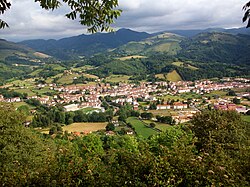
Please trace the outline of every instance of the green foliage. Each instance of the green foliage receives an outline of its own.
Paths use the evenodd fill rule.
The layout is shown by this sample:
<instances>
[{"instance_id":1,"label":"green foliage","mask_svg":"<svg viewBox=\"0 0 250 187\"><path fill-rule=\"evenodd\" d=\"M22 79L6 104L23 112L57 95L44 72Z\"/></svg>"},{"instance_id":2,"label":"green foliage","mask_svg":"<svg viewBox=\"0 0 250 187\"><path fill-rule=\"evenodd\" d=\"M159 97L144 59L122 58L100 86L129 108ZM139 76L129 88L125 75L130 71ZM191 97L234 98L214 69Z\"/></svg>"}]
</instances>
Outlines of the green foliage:
<instances>
[{"instance_id":1,"label":"green foliage","mask_svg":"<svg viewBox=\"0 0 250 187\"><path fill-rule=\"evenodd\" d=\"M142 119L146 119L150 120L153 116L153 114L149 112L145 112L141 113L141 115Z\"/></svg>"},{"instance_id":2,"label":"green foliage","mask_svg":"<svg viewBox=\"0 0 250 187\"><path fill-rule=\"evenodd\" d=\"M169 125L174 125L175 123L174 118L173 120L172 116L158 116L157 114L156 118L158 122L162 123L171 124Z\"/></svg>"},{"instance_id":3,"label":"green foliage","mask_svg":"<svg viewBox=\"0 0 250 187\"><path fill-rule=\"evenodd\" d=\"M0 3L0 7L1 7L0 11L0 15L6 13L4 12L8 10L9 8L10 10L11 4L11 3L6 0L1 0ZM0 20L0 29L2 29L6 27L9 27L7 23L1 19Z\"/></svg>"},{"instance_id":4,"label":"green foliage","mask_svg":"<svg viewBox=\"0 0 250 187\"><path fill-rule=\"evenodd\" d=\"M115 129L115 127L113 123L108 123L106 127L106 131L114 131Z\"/></svg>"},{"instance_id":5,"label":"green foliage","mask_svg":"<svg viewBox=\"0 0 250 187\"><path fill-rule=\"evenodd\" d=\"M157 127L156 126L156 124L154 123L150 123L150 127L153 128Z\"/></svg>"},{"instance_id":6,"label":"green foliage","mask_svg":"<svg viewBox=\"0 0 250 187\"><path fill-rule=\"evenodd\" d=\"M169 127L165 132L157 133L146 140L135 136L109 136L96 134L92 134L80 137L73 137L67 133L61 138L58 136L54 139L47 138L34 132L31 129L22 127L22 122L25 120L22 114L14 109L10 104L0 104L0 186L99 186L193 186L250 186L250 166L249 125L241 120L241 116L234 112L222 111L206 111L195 116L190 125ZM135 125L140 121L133 117L127 120ZM60 126L54 126L53 131L60 131ZM72 118L74 114L70 113L65 116Z\"/></svg>"},{"instance_id":7,"label":"green foliage","mask_svg":"<svg viewBox=\"0 0 250 187\"><path fill-rule=\"evenodd\" d=\"M84 25L89 26L88 31L93 33L99 31L97 30L104 31L110 31L112 30L109 25L113 23L114 23L114 19L116 19L120 16L121 12L121 10L114 9L118 6L118 1L116 0L107 1L103 0L102 1L78 0L63 0L64 4L65 2L71 10L71 12L67 14L66 15L67 18L74 20L78 18L79 19L81 24ZM60 1L56 0L35 0L35 2L39 2L41 7L47 10L51 9L52 10L59 8L61 5ZM1 7L0 14L4 14L6 10L10 8L11 4L11 3L6 0L2 0L0 3ZM8 24L6 23L2 20L0 20L0 29L5 28L3 27L8 27Z\"/></svg>"},{"instance_id":8,"label":"green foliage","mask_svg":"<svg viewBox=\"0 0 250 187\"><path fill-rule=\"evenodd\" d=\"M250 18L249 20L250 14L250 8L249 10L250 5L250 1L247 3L246 3L244 7L243 8L243 9L245 12L244 16L242 20L244 21L242 22L246 22L248 19L248 23L246 27L248 27L246 28L250 27Z\"/></svg>"},{"instance_id":9,"label":"green foliage","mask_svg":"<svg viewBox=\"0 0 250 187\"><path fill-rule=\"evenodd\" d=\"M241 100L235 97L234 99L233 97L233 103L236 104L240 104L241 102Z\"/></svg>"},{"instance_id":10,"label":"green foliage","mask_svg":"<svg viewBox=\"0 0 250 187\"><path fill-rule=\"evenodd\" d=\"M234 90L229 90L227 94L229 96L236 96L236 94Z\"/></svg>"},{"instance_id":11,"label":"green foliage","mask_svg":"<svg viewBox=\"0 0 250 187\"><path fill-rule=\"evenodd\" d=\"M210 111L205 111L200 115L196 115L192 120L192 126L191 128L195 135L198 139L197 143L197 147L201 150L215 153L218 147L223 147L221 148L230 150L237 149L238 145L246 141L246 137L244 136L246 128L245 123L241 120L241 116L233 111L229 111L214 110Z\"/></svg>"},{"instance_id":12,"label":"green foliage","mask_svg":"<svg viewBox=\"0 0 250 187\"><path fill-rule=\"evenodd\" d=\"M23 105L19 107L16 109L25 115L28 116L30 114L30 110L28 106L27 105Z\"/></svg>"}]
</instances>

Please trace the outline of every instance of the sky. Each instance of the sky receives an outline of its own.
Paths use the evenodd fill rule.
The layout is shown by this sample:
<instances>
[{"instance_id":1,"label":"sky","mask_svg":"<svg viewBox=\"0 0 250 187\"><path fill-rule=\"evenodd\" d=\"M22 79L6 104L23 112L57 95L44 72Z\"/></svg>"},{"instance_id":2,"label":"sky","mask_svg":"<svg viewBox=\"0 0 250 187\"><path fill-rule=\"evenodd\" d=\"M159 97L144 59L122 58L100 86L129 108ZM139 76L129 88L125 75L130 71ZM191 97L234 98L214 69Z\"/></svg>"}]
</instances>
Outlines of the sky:
<instances>
[{"instance_id":1,"label":"sky","mask_svg":"<svg viewBox=\"0 0 250 187\"><path fill-rule=\"evenodd\" d=\"M243 27L246 25L241 22L244 12L242 10L243 6L248 0L174 0L119 0L119 8L123 10L122 15L115 21L116 23L112 26L116 29L123 28L128 28L137 31L142 31L151 33L169 30L197 29L214 28L232 28ZM35 3L34 0L12 0L12 8L5 13L6 14L0 15L0 19L5 20L9 25L11 27L0 31L0 37L12 41L20 41L30 39L56 39L83 34L86 34L86 27L81 25L78 21L73 21L66 18L65 14L69 12L67 5L64 5L58 9L53 11L48 11L41 8L38 3Z\"/></svg>"}]
</instances>

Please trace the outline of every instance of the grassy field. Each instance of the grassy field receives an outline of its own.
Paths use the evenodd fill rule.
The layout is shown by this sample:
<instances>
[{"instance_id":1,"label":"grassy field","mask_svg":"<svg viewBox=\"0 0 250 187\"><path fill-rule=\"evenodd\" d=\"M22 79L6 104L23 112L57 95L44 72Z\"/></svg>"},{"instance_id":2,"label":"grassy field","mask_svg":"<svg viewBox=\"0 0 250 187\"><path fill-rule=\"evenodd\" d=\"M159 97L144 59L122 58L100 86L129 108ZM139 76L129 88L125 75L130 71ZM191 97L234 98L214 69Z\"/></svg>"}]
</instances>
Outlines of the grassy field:
<instances>
[{"instance_id":1,"label":"grassy field","mask_svg":"<svg viewBox=\"0 0 250 187\"><path fill-rule=\"evenodd\" d=\"M178 43L179 42L169 41L168 42L160 44L157 45L149 49L149 50L153 51L162 52L166 52L172 55L178 54L177 53L177 51L180 50L180 47Z\"/></svg>"},{"instance_id":2,"label":"grassy field","mask_svg":"<svg viewBox=\"0 0 250 187\"><path fill-rule=\"evenodd\" d=\"M62 84L69 84L73 83L73 81L75 77L79 77L81 75L75 74L71 74L67 75L63 75L57 82L57 83Z\"/></svg>"},{"instance_id":3,"label":"grassy field","mask_svg":"<svg viewBox=\"0 0 250 187\"><path fill-rule=\"evenodd\" d=\"M157 131L155 131L155 130L148 127L144 125L144 123L140 121L140 120L135 117L129 117L127 120L127 122L132 124L133 128L134 127L137 134L138 135L140 135L146 138L147 138L152 135L157 133Z\"/></svg>"},{"instance_id":4,"label":"grassy field","mask_svg":"<svg viewBox=\"0 0 250 187\"><path fill-rule=\"evenodd\" d=\"M179 62L173 62L172 64L179 67L184 67L188 68L192 70L196 70L200 69L196 67L189 64L185 64L184 62L177 61Z\"/></svg>"},{"instance_id":5,"label":"grassy field","mask_svg":"<svg viewBox=\"0 0 250 187\"><path fill-rule=\"evenodd\" d=\"M70 125L66 126L63 127L63 131L73 132L77 132L92 131L92 132L95 131L101 130L105 129L105 128L107 124L106 122L104 123L74 123Z\"/></svg>"},{"instance_id":6,"label":"grassy field","mask_svg":"<svg viewBox=\"0 0 250 187\"><path fill-rule=\"evenodd\" d=\"M34 79L27 79L23 80L15 80L8 83L9 84L11 84L17 86L26 86L24 87L34 86L35 84L35 83Z\"/></svg>"},{"instance_id":7,"label":"grassy field","mask_svg":"<svg viewBox=\"0 0 250 187\"><path fill-rule=\"evenodd\" d=\"M99 77L95 75L89 74L84 73L83 76L89 78L96 79L100 78Z\"/></svg>"},{"instance_id":8,"label":"grassy field","mask_svg":"<svg viewBox=\"0 0 250 187\"><path fill-rule=\"evenodd\" d=\"M46 54L38 52L33 53L34 56L41 58L49 58L50 56Z\"/></svg>"},{"instance_id":9,"label":"grassy field","mask_svg":"<svg viewBox=\"0 0 250 187\"><path fill-rule=\"evenodd\" d=\"M86 66L76 67L71 68L71 70L79 72L83 72L89 70L97 68L96 67L89 65L84 65Z\"/></svg>"},{"instance_id":10,"label":"grassy field","mask_svg":"<svg viewBox=\"0 0 250 187\"><path fill-rule=\"evenodd\" d=\"M107 83L108 82L115 82L113 83L120 82L127 82L125 83L129 82L129 80L130 76L124 75L112 75L106 78Z\"/></svg>"},{"instance_id":11,"label":"grassy field","mask_svg":"<svg viewBox=\"0 0 250 187\"><path fill-rule=\"evenodd\" d=\"M48 78L44 81L48 84L52 83L53 82L53 78L50 77Z\"/></svg>"},{"instance_id":12,"label":"grassy field","mask_svg":"<svg viewBox=\"0 0 250 187\"><path fill-rule=\"evenodd\" d=\"M178 74L176 70L173 71L167 74L167 80L174 82L181 81L182 79L180 75Z\"/></svg>"},{"instance_id":13,"label":"grassy field","mask_svg":"<svg viewBox=\"0 0 250 187\"><path fill-rule=\"evenodd\" d=\"M24 102L14 102L13 104L15 108L17 108L21 106L26 105L28 106L28 104Z\"/></svg>"},{"instance_id":14,"label":"grassy field","mask_svg":"<svg viewBox=\"0 0 250 187\"><path fill-rule=\"evenodd\" d=\"M246 121L250 123L250 115L246 115L248 116L242 116L242 118L245 122Z\"/></svg>"},{"instance_id":15,"label":"grassy field","mask_svg":"<svg viewBox=\"0 0 250 187\"><path fill-rule=\"evenodd\" d=\"M56 70L60 70L58 71L62 70L66 70L64 69L66 68L58 64L52 64L48 65L55 71Z\"/></svg>"},{"instance_id":16,"label":"grassy field","mask_svg":"<svg viewBox=\"0 0 250 187\"><path fill-rule=\"evenodd\" d=\"M43 69L38 69L36 70L29 74L32 76L37 76L42 70Z\"/></svg>"},{"instance_id":17,"label":"grassy field","mask_svg":"<svg viewBox=\"0 0 250 187\"><path fill-rule=\"evenodd\" d=\"M20 93L24 94L22 93L26 93L29 95L27 96L32 96L36 95L32 90L28 89L18 89L14 88L13 90L16 92Z\"/></svg>"},{"instance_id":18,"label":"grassy field","mask_svg":"<svg viewBox=\"0 0 250 187\"><path fill-rule=\"evenodd\" d=\"M169 43L162 43L164 44L160 44L154 47L154 50L160 52L166 52L170 51L171 45L173 44Z\"/></svg>"},{"instance_id":19,"label":"grassy field","mask_svg":"<svg viewBox=\"0 0 250 187\"><path fill-rule=\"evenodd\" d=\"M131 58L137 59L148 58L146 56L134 55L133 56L129 56L117 58L122 61L133 59Z\"/></svg>"},{"instance_id":20,"label":"grassy field","mask_svg":"<svg viewBox=\"0 0 250 187\"><path fill-rule=\"evenodd\" d=\"M80 110L83 111L85 113L89 113L89 112L97 110L100 111L100 109L90 107L86 107L88 108L84 108Z\"/></svg>"},{"instance_id":21,"label":"grassy field","mask_svg":"<svg viewBox=\"0 0 250 187\"><path fill-rule=\"evenodd\" d=\"M46 95L48 93L52 93L53 94L57 92L53 90L52 90L48 87L43 87L45 88L37 89L33 89L32 91L37 93L41 95Z\"/></svg>"},{"instance_id":22,"label":"grassy field","mask_svg":"<svg viewBox=\"0 0 250 187\"><path fill-rule=\"evenodd\" d=\"M188 92L190 93L184 93L180 94L180 98L185 99L191 98L194 99L200 99L203 97L199 94L194 93Z\"/></svg>"},{"instance_id":23,"label":"grassy field","mask_svg":"<svg viewBox=\"0 0 250 187\"><path fill-rule=\"evenodd\" d=\"M212 91L211 93L207 94L204 95L208 97L209 96L213 97L212 96L218 95L220 97L225 97L226 96L228 92L226 91L220 90L216 90L218 91Z\"/></svg>"},{"instance_id":24,"label":"grassy field","mask_svg":"<svg viewBox=\"0 0 250 187\"><path fill-rule=\"evenodd\" d=\"M157 125L154 127L162 131L166 131L169 127L171 127L169 124L161 123L156 122L152 120L143 120L144 122L148 124L153 123L155 123Z\"/></svg>"},{"instance_id":25,"label":"grassy field","mask_svg":"<svg viewBox=\"0 0 250 187\"><path fill-rule=\"evenodd\" d=\"M166 81L166 75L164 74L156 74L155 77L161 79L165 79Z\"/></svg>"},{"instance_id":26,"label":"grassy field","mask_svg":"<svg viewBox=\"0 0 250 187\"><path fill-rule=\"evenodd\" d=\"M154 116L158 115L163 116L170 116L171 114L170 110L149 110L146 112L149 112L153 114Z\"/></svg>"}]
</instances>

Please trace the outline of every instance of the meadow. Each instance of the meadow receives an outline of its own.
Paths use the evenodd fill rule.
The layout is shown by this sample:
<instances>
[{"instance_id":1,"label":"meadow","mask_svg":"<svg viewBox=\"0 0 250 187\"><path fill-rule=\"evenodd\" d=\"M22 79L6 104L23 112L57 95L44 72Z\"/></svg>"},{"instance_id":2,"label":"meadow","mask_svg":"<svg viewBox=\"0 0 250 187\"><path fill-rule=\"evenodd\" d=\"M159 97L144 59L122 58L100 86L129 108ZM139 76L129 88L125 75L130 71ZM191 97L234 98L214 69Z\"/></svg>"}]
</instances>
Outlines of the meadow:
<instances>
[{"instance_id":1,"label":"meadow","mask_svg":"<svg viewBox=\"0 0 250 187\"><path fill-rule=\"evenodd\" d=\"M90 131L92 132L100 130L104 130L107 124L107 122L103 123L93 123L87 122L89 123L74 123L70 125L65 126L63 127L63 131L68 131L69 133L72 132L83 132L85 131L90 132Z\"/></svg>"},{"instance_id":2,"label":"meadow","mask_svg":"<svg viewBox=\"0 0 250 187\"><path fill-rule=\"evenodd\" d=\"M152 120L143 120L143 122L148 123L146 124L150 125L150 123L154 123L156 126L154 127L162 131L166 131L169 127L172 127L168 124L156 122Z\"/></svg>"},{"instance_id":3,"label":"meadow","mask_svg":"<svg viewBox=\"0 0 250 187\"><path fill-rule=\"evenodd\" d=\"M173 71L167 74L167 80L168 80L173 82L182 81L182 78L181 77L176 70Z\"/></svg>"},{"instance_id":4,"label":"meadow","mask_svg":"<svg viewBox=\"0 0 250 187\"><path fill-rule=\"evenodd\" d=\"M134 117L130 117L126 120L128 123L132 123L131 124L135 129L135 133L136 131L137 135L142 136L145 138L147 138L152 135L157 133L157 131L153 129L148 127L141 121L138 118Z\"/></svg>"},{"instance_id":5,"label":"meadow","mask_svg":"<svg viewBox=\"0 0 250 187\"><path fill-rule=\"evenodd\" d=\"M73 73L73 74L62 75L62 77L60 77L57 81L57 83L62 84L72 84L75 77L79 77L81 75L77 74Z\"/></svg>"},{"instance_id":6,"label":"meadow","mask_svg":"<svg viewBox=\"0 0 250 187\"><path fill-rule=\"evenodd\" d=\"M133 59L137 59L148 58L146 56L135 55L131 56L128 56L117 58L122 61L129 60L133 58Z\"/></svg>"},{"instance_id":7,"label":"meadow","mask_svg":"<svg viewBox=\"0 0 250 187\"><path fill-rule=\"evenodd\" d=\"M109 82L117 83L120 82L127 82L125 83L129 82L129 80L130 76L124 75L112 75L108 77L107 76L106 81Z\"/></svg>"}]
</instances>

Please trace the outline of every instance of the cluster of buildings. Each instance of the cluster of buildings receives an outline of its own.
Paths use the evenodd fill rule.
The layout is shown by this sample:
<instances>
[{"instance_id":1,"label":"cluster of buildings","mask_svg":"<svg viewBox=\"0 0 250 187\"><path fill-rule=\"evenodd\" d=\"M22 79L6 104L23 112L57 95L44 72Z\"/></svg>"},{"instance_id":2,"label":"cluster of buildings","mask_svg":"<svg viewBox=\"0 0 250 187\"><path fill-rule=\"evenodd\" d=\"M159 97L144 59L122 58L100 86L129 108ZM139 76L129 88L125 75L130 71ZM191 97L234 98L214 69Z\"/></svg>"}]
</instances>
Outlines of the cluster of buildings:
<instances>
[{"instance_id":1,"label":"cluster of buildings","mask_svg":"<svg viewBox=\"0 0 250 187\"><path fill-rule=\"evenodd\" d=\"M157 98L166 95L176 95L190 92L202 95L217 90L225 90L236 88L250 88L250 79L236 78L227 78L216 82L209 80L190 81L168 82L157 82L153 83L149 82L144 82L139 85L126 83L121 83L112 87L109 83L97 83L93 85L75 85L61 86L54 84L49 85L49 89L53 90L57 93L53 96L44 96L40 97L36 96L31 96L27 99L38 99L42 104L46 104L52 106L56 105L58 103L65 105L65 109L68 111L72 111L87 107L99 108L103 110L101 106L102 102L101 98L108 96L111 98L113 103L120 103L118 104L131 103L136 111L139 107L138 98L142 100L151 102L157 100ZM230 101L223 103L219 101L214 104L215 109L228 110L235 110L244 114L248 109L246 107L240 106L230 103ZM167 103L158 104L156 110L166 110L170 109L177 110L184 110L189 107L187 103L175 102L171 104ZM0 94L0 102L19 102L23 100L19 97L11 98L5 98ZM187 118L192 117L192 113L185 114L174 117L181 122L181 118ZM239 97L249 96L249 93L245 93ZM39 84L38 86L42 88L48 85Z\"/></svg>"}]
</instances>

